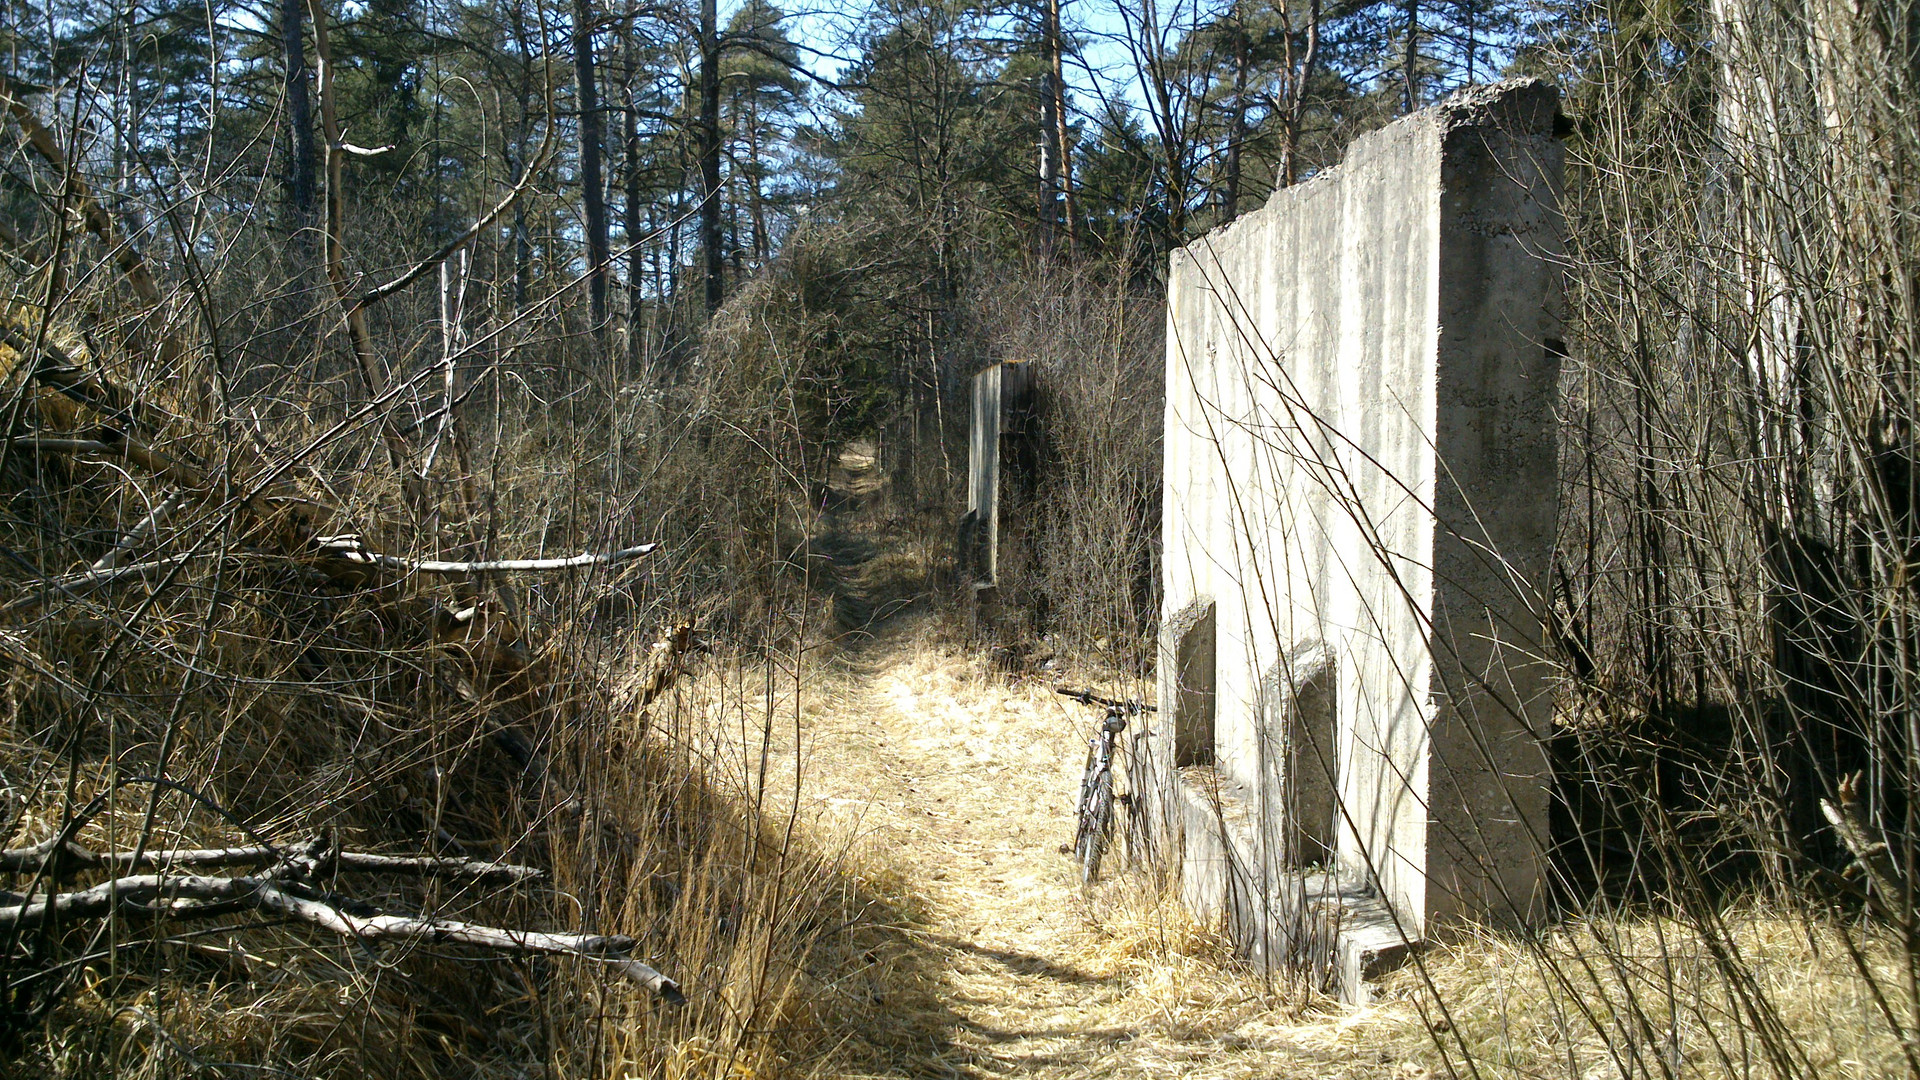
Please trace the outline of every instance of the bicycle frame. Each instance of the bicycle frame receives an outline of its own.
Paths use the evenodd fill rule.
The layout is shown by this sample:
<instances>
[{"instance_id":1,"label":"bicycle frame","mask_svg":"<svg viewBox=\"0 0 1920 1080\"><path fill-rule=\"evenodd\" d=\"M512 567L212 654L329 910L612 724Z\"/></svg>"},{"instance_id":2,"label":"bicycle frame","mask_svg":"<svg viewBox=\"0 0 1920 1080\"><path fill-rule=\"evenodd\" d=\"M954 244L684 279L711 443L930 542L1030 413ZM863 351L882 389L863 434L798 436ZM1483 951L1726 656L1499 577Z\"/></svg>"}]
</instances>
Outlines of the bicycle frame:
<instances>
[{"instance_id":1,"label":"bicycle frame","mask_svg":"<svg viewBox=\"0 0 1920 1080\"><path fill-rule=\"evenodd\" d=\"M1080 794L1076 802L1076 813L1084 812L1099 775L1111 775L1112 756L1120 733L1124 731L1127 721L1124 709L1109 705L1100 729L1089 739L1090 767L1083 776Z\"/></svg>"},{"instance_id":2,"label":"bicycle frame","mask_svg":"<svg viewBox=\"0 0 1920 1080\"><path fill-rule=\"evenodd\" d=\"M1131 714L1155 709L1142 703L1104 698L1085 690L1077 691L1056 687L1056 692L1090 705L1097 704L1105 708L1106 714L1099 728L1089 741L1089 755L1075 809L1077 829L1070 851L1081 861L1084 882L1090 884L1095 880L1111 826L1115 801L1126 802L1128 798L1114 795L1112 769L1114 750Z\"/></svg>"}]
</instances>

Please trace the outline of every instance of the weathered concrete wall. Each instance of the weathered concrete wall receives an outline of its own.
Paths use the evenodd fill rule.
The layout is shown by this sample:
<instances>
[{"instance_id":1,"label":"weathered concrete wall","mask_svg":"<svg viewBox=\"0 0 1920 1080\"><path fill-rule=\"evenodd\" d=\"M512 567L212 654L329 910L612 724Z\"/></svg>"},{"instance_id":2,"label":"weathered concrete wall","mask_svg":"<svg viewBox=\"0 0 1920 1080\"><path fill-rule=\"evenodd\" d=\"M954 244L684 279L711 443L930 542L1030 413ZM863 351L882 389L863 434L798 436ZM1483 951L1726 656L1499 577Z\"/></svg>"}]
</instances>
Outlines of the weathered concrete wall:
<instances>
[{"instance_id":1,"label":"weathered concrete wall","mask_svg":"<svg viewBox=\"0 0 1920 1080\"><path fill-rule=\"evenodd\" d=\"M992 587L999 583L1002 490L1005 485L1007 468L1014 466L1006 441L1031 435L1026 429L1032 408L1031 368L1024 362L1008 362L986 368L973 377L969 437L968 510L970 524L963 529L961 557L971 567L977 586Z\"/></svg>"},{"instance_id":2,"label":"weathered concrete wall","mask_svg":"<svg viewBox=\"0 0 1920 1080\"><path fill-rule=\"evenodd\" d=\"M1460 917L1519 922L1543 903L1548 789L1544 704L1536 605L1554 535L1559 281L1555 192L1561 172L1554 90L1538 83L1475 89L1356 141L1340 166L1174 254L1170 263L1163 545L1164 602L1160 702L1175 704L1135 747L1162 854L1219 860L1236 843L1257 893L1330 858L1340 889L1376 888L1410 938ZM1184 710L1179 671L1193 667L1185 631L1209 604L1214 648L1207 721ZM1194 791L1181 792L1181 768L1214 770L1213 838L1195 836ZM1246 907L1206 898L1236 888L1224 880L1187 889L1204 906ZM1211 726L1210 755L1173 733Z\"/></svg>"}]
</instances>

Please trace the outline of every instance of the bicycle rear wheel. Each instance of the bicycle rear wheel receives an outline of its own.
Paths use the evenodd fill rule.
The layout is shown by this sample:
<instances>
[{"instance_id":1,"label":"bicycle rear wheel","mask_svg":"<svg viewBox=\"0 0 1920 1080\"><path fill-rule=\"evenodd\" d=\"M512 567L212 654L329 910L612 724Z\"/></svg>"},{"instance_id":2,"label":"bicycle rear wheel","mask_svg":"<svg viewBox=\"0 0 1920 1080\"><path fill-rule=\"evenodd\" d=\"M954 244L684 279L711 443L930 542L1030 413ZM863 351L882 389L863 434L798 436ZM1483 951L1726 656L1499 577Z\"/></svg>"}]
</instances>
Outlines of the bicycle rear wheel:
<instances>
[{"instance_id":1,"label":"bicycle rear wheel","mask_svg":"<svg viewBox=\"0 0 1920 1080\"><path fill-rule=\"evenodd\" d=\"M1091 884L1097 880L1100 865L1111 830L1114 802L1112 773L1110 768L1099 768L1086 787L1087 791L1082 803L1078 831L1075 844L1075 854L1081 864L1083 884Z\"/></svg>"}]
</instances>

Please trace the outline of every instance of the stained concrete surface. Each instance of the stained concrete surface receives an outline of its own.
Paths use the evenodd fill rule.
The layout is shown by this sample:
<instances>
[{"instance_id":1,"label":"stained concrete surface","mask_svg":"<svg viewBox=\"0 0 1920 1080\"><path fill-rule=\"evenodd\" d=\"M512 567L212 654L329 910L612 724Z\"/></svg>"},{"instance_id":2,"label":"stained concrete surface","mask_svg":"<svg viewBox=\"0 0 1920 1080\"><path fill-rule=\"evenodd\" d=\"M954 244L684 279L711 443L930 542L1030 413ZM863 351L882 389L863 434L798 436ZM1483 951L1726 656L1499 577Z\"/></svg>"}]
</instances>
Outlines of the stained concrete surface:
<instances>
[{"instance_id":1,"label":"stained concrete surface","mask_svg":"<svg viewBox=\"0 0 1920 1080\"><path fill-rule=\"evenodd\" d=\"M1562 168L1555 91L1541 82L1514 82L1471 90L1355 141L1342 164L1173 254L1169 274L1160 701L1176 704L1134 746L1161 857L1183 869L1191 902L1226 917L1251 954L1287 940L1289 955L1307 952L1306 908L1347 905L1347 938L1388 933L1407 944L1472 920L1514 924L1538 918L1545 900L1548 775L1539 595L1554 537L1557 445L1553 411L1561 302L1556 194ZM1212 663L1197 677L1190 629L1207 626Z\"/></svg>"}]
</instances>

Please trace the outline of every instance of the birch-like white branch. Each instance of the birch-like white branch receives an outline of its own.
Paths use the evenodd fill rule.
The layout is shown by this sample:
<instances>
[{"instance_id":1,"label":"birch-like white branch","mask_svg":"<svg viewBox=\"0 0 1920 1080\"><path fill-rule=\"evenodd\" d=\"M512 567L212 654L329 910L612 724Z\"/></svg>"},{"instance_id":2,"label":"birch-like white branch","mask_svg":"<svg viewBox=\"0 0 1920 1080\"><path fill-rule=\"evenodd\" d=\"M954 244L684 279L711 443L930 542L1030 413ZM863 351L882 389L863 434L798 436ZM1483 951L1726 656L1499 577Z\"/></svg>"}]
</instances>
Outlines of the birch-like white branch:
<instances>
[{"instance_id":1,"label":"birch-like white branch","mask_svg":"<svg viewBox=\"0 0 1920 1080\"><path fill-rule=\"evenodd\" d=\"M570 955L603 962L668 1002L684 1001L680 985L654 968L627 956L637 943L624 936L523 931L420 916L350 914L327 902L306 897L270 877L216 877L148 874L118 877L83 890L36 897L0 892L0 931L12 932L56 921L103 918L117 907L136 913L164 913L177 918L203 917L237 909L249 909L293 919L365 942L396 941L416 943L465 945L512 953Z\"/></svg>"},{"instance_id":2,"label":"birch-like white branch","mask_svg":"<svg viewBox=\"0 0 1920 1080\"><path fill-rule=\"evenodd\" d=\"M437 574L459 574L493 572L532 572L571 569L624 562L650 555L659 547L658 543L650 543L606 553L585 553L569 557L472 561L452 561L413 559L379 553L366 548L361 537L353 534L317 537L315 543L326 557L405 572Z\"/></svg>"}]
</instances>

